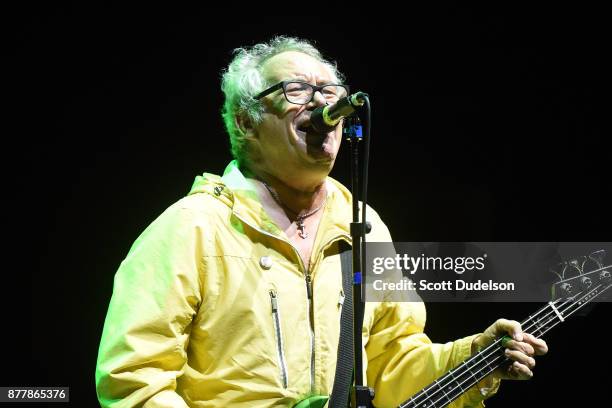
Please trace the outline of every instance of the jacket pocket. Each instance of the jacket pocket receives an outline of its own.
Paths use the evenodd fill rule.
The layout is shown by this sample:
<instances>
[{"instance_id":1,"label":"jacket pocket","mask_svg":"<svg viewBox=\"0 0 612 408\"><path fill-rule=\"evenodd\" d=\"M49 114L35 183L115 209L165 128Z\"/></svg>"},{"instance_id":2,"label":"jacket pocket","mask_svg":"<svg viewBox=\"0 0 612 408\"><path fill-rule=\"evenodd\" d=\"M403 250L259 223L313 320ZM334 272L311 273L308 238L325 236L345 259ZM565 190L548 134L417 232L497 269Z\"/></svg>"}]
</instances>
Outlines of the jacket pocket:
<instances>
[{"instance_id":1,"label":"jacket pocket","mask_svg":"<svg viewBox=\"0 0 612 408\"><path fill-rule=\"evenodd\" d=\"M278 305L278 300L276 291L272 288L269 292L272 310L272 316L276 340L277 355L280 371L280 376L281 382L284 388L288 388L288 372L284 350L283 339L280 315L280 311Z\"/></svg>"}]
</instances>

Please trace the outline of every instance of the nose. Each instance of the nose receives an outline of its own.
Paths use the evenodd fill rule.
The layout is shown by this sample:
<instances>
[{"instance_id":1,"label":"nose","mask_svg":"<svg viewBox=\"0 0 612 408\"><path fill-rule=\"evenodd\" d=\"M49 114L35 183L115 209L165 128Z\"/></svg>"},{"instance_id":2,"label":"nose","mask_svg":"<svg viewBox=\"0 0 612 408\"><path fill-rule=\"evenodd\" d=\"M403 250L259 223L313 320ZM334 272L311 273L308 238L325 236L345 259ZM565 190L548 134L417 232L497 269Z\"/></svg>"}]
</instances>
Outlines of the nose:
<instances>
[{"instance_id":1,"label":"nose","mask_svg":"<svg viewBox=\"0 0 612 408\"><path fill-rule=\"evenodd\" d=\"M313 98L309 104L314 109L318 107L328 105L327 101L321 93L320 91L315 91Z\"/></svg>"}]
</instances>

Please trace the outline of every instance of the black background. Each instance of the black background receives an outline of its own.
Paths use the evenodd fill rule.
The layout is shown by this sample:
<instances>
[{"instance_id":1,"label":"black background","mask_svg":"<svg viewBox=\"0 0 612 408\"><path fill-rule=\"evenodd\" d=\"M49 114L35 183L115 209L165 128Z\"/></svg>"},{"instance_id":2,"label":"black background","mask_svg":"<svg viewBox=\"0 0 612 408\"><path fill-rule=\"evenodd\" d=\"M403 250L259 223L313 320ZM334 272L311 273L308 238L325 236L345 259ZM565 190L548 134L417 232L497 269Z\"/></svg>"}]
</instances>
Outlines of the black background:
<instances>
[{"instance_id":1,"label":"black background","mask_svg":"<svg viewBox=\"0 0 612 408\"><path fill-rule=\"evenodd\" d=\"M164 209L186 194L195 176L203 171L220 174L231 157L221 120L220 70L231 60L231 49L269 39L274 34L294 35L314 40L325 55L337 61L352 87L370 93L374 111L369 203L380 213L397 241L610 241L610 206L607 202L610 168L604 107L609 105L603 88L609 74L607 33L603 10L549 7L474 8L441 7L429 10L366 10L351 17L338 11L305 16L303 4L288 16L256 16L237 8L228 14L205 9L150 7L73 7L46 9L35 7L6 15L15 25L6 55L7 115L2 163L5 186L5 268L5 358L2 365L2 385L70 385L73 406L96 406L94 372L97 349L116 268L139 233ZM506 382L487 406L595 406L601 404L610 376L605 371L611 362L602 335L610 321L608 303L597 307L587 318L571 321L549 335L550 355L540 359L531 382ZM429 305L427 332L438 343L481 331L498 317L522 319L539 305L527 304L465 306L434 304ZM347 150L343 149L332 175L348 185ZM27 282L11 284L11 277L21 277Z\"/></svg>"}]
</instances>

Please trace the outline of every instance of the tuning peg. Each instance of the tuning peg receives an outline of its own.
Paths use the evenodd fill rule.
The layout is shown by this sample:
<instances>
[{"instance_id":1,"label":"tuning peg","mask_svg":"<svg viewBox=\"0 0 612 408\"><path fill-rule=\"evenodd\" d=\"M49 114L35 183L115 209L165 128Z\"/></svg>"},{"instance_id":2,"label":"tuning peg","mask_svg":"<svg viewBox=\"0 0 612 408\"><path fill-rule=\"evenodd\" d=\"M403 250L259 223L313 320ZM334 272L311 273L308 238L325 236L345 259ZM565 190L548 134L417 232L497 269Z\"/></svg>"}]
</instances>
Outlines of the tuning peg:
<instances>
[{"instance_id":1,"label":"tuning peg","mask_svg":"<svg viewBox=\"0 0 612 408\"><path fill-rule=\"evenodd\" d=\"M573 259L568 262L568 269L570 269L565 272L569 272L574 269L578 272L577 275L581 275L583 270L584 260L582 260L587 258L585 257L581 257L579 258Z\"/></svg>"},{"instance_id":2,"label":"tuning peg","mask_svg":"<svg viewBox=\"0 0 612 408\"><path fill-rule=\"evenodd\" d=\"M606 251L602 249L602 250L595 251L588 256L589 258L597 264L597 268L602 268L603 266L603 260L606 254Z\"/></svg>"},{"instance_id":3,"label":"tuning peg","mask_svg":"<svg viewBox=\"0 0 612 408\"><path fill-rule=\"evenodd\" d=\"M581 284L583 288L584 289L588 289L590 288L592 284L592 280L587 276L585 276L581 278Z\"/></svg>"},{"instance_id":4,"label":"tuning peg","mask_svg":"<svg viewBox=\"0 0 612 408\"><path fill-rule=\"evenodd\" d=\"M565 262L561 262L552 267L549 268L549 271L559 277L560 280L563 280L564 278L565 271L567 267L567 263Z\"/></svg>"},{"instance_id":5,"label":"tuning peg","mask_svg":"<svg viewBox=\"0 0 612 408\"><path fill-rule=\"evenodd\" d=\"M606 269L605 269L599 273L599 278L601 282L606 284L611 282L612 280L612 276L610 272Z\"/></svg>"},{"instance_id":6,"label":"tuning peg","mask_svg":"<svg viewBox=\"0 0 612 408\"><path fill-rule=\"evenodd\" d=\"M573 291L573 288L571 284L566 282L560 285L560 288L568 295L572 295Z\"/></svg>"}]
</instances>

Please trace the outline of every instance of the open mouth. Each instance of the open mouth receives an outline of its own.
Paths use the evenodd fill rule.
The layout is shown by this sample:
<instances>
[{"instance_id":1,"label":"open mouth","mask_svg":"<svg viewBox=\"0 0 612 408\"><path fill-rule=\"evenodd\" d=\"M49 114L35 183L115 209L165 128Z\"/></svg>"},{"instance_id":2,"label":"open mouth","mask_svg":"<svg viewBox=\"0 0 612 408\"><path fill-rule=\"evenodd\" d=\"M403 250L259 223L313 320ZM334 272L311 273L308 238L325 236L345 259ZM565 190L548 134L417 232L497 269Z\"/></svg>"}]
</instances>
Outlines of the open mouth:
<instances>
[{"instance_id":1,"label":"open mouth","mask_svg":"<svg viewBox=\"0 0 612 408\"><path fill-rule=\"evenodd\" d=\"M328 133L321 133L317 132L314 128L310 127L302 127L296 129L297 134L302 138L308 146L313 147L321 148L323 144L328 137Z\"/></svg>"},{"instance_id":2,"label":"open mouth","mask_svg":"<svg viewBox=\"0 0 612 408\"><path fill-rule=\"evenodd\" d=\"M335 134L335 130L326 133L322 133L315 130L311 125L309 116L304 115L296 119L293 124L293 128L296 134L305 144L307 148L308 155L322 162L329 163L335 156L334 142Z\"/></svg>"},{"instance_id":3,"label":"open mouth","mask_svg":"<svg viewBox=\"0 0 612 408\"><path fill-rule=\"evenodd\" d=\"M310 121L307 117L305 120L301 120L296 123L295 126L296 133L309 145L314 146L321 146L324 140L328 137L329 133L322 133L315 130L311 125Z\"/></svg>"},{"instance_id":4,"label":"open mouth","mask_svg":"<svg viewBox=\"0 0 612 408\"><path fill-rule=\"evenodd\" d=\"M313 132L314 130L309 121L303 121L302 123L296 126L296 129L301 132L306 133Z\"/></svg>"}]
</instances>

